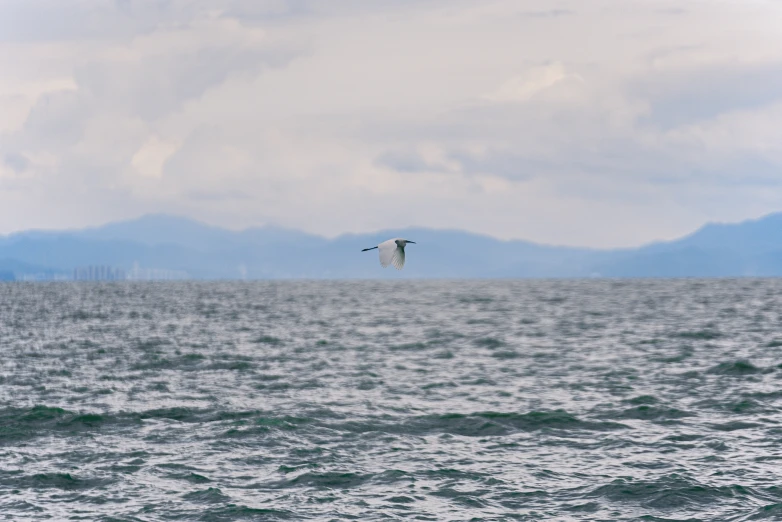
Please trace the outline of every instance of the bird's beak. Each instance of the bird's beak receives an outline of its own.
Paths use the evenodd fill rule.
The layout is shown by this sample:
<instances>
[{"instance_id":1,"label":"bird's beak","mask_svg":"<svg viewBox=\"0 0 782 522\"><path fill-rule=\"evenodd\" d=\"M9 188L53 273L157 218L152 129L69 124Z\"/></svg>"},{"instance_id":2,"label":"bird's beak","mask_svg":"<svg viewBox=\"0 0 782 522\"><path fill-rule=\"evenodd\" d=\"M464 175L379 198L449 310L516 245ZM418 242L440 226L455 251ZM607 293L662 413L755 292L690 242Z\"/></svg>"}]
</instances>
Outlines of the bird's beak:
<instances>
[{"instance_id":1,"label":"bird's beak","mask_svg":"<svg viewBox=\"0 0 782 522\"><path fill-rule=\"evenodd\" d=\"M411 241L407 241L407 243L417 244L415 242Z\"/></svg>"}]
</instances>

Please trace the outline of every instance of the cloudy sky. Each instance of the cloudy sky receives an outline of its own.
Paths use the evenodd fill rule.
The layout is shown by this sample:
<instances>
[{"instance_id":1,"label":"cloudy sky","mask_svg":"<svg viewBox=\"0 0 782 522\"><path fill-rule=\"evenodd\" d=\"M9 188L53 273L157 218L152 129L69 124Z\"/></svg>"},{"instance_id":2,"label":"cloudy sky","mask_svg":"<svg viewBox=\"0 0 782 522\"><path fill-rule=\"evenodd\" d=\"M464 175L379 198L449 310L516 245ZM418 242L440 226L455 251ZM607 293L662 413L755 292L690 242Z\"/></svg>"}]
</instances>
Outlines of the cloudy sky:
<instances>
[{"instance_id":1,"label":"cloudy sky","mask_svg":"<svg viewBox=\"0 0 782 522\"><path fill-rule=\"evenodd\" d=\"M782 6L779 0L451 0L305 1L213 0L2 0L0 16L0 234L22 229L80 227L157 212L174 213L233 228L272 223L329 236L408 226L463 229L499 237L601 247L627 246L684 235L707 221L736 221L782 210Z\"/></svg>"}]
</instances>

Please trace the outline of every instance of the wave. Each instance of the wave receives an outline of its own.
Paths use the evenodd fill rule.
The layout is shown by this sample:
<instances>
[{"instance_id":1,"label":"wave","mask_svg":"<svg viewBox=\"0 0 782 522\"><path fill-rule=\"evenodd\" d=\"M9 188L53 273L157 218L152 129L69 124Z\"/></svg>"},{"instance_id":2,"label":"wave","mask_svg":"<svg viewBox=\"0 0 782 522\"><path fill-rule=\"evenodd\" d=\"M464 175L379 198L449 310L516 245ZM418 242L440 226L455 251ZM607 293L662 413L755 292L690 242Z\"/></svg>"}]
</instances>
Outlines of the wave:
<instances>
[{"instance_id":1,"label":"wave","mask_svg":"<svg viewBox=\"0 0 782 522\"><path fill-rule=\"evenodd\" d=\"M670 474L654 480L645 481L640 480L617 479L609 483L595 488L586 494L590 497L599 498L612 503L636 505L657 510L680 510L687 509L698 510L705 507L711 507L724 502L742 500L756 502L767 502L774 499L779 499L779 492L768 489L764 491L737 485L711 485L700 482L691 477L679 474Z\"/></svg>"}]
</instances>

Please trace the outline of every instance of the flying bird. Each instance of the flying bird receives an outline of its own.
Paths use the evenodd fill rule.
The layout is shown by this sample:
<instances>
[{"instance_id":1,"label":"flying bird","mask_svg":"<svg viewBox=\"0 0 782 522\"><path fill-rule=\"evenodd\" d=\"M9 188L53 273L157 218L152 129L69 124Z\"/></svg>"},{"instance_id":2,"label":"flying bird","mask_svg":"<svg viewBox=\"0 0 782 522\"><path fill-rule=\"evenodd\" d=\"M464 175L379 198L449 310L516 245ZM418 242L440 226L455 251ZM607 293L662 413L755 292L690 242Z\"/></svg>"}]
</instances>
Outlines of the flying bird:
<instances>
[{"instance_id":1,"label":"flying bird","mask_svg":"<svg viewBox=\"0 0 782 522\"><path fill-rule=\"evenodd\" d=\"M405 261L405 246L409 243L415 244L415 242L399 238L396 238L385 241L374 247L363 249L362 252L377 249L379 250L379 257L380 263L384 268L391 264L399 271L403 268Z\"/></svg>"}]
</instances>

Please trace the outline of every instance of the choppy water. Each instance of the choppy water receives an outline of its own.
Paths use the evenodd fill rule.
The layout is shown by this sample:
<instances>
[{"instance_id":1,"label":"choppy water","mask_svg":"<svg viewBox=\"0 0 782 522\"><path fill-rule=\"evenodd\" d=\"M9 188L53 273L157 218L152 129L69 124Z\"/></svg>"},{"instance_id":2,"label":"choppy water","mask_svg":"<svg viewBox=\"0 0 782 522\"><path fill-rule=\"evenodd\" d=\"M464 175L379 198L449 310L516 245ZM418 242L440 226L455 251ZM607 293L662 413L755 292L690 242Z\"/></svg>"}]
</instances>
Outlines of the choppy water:
<instances>
[{"instance_id":1,"label":"choppy water","mask_svg":"<svg viewBox=\"0 0 782 522\"><path fill-rule=\"evenodd\" d=\"M354 282L112 284L8 284L0 286L0 517L5 520L689 520L782 520L782 280L680 280L676 281Z\"/></svg>"}]
</instances>

